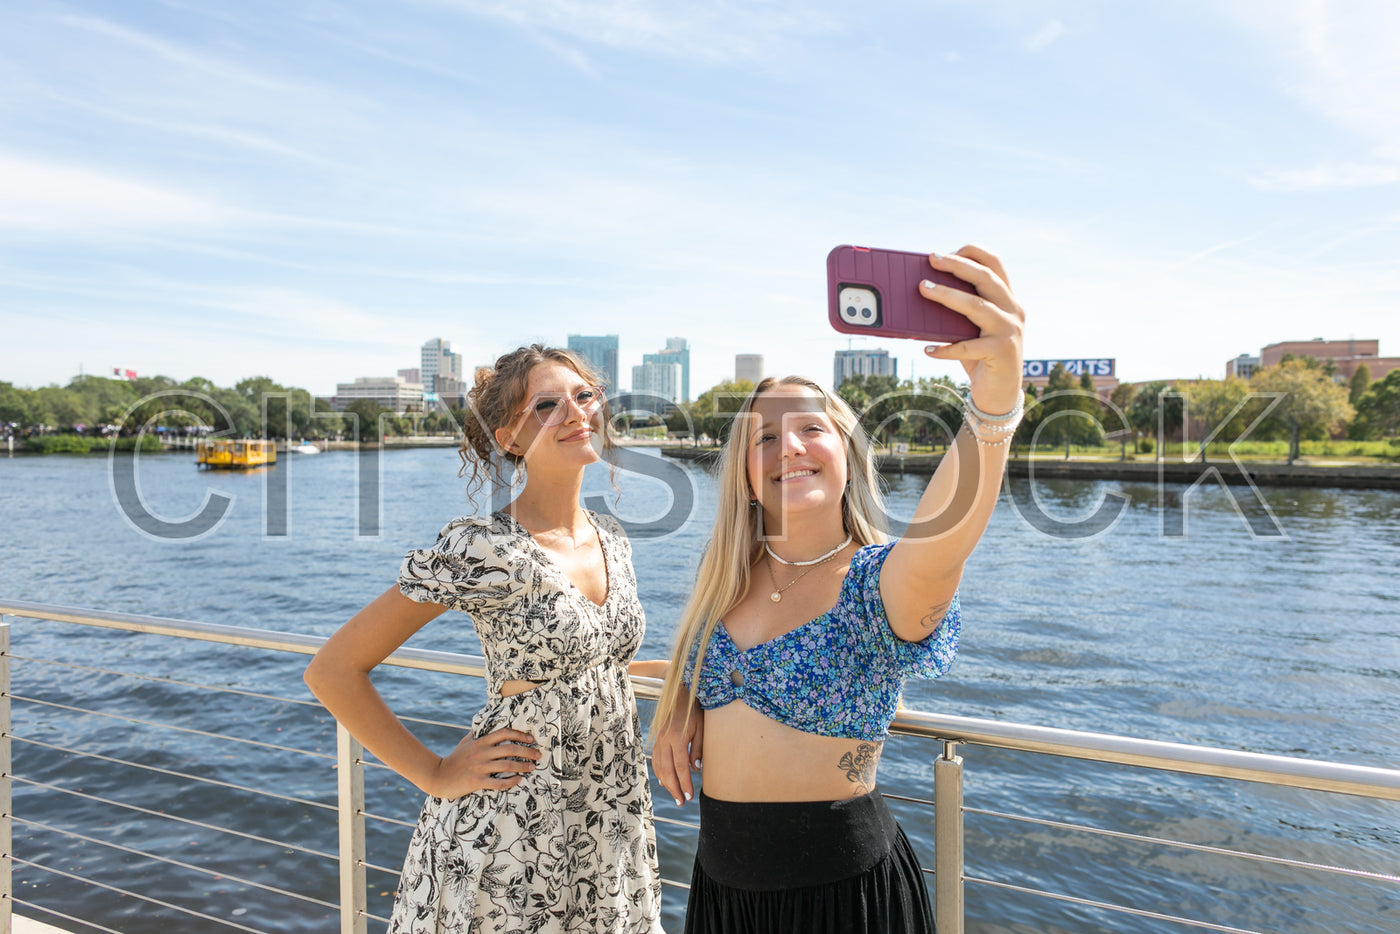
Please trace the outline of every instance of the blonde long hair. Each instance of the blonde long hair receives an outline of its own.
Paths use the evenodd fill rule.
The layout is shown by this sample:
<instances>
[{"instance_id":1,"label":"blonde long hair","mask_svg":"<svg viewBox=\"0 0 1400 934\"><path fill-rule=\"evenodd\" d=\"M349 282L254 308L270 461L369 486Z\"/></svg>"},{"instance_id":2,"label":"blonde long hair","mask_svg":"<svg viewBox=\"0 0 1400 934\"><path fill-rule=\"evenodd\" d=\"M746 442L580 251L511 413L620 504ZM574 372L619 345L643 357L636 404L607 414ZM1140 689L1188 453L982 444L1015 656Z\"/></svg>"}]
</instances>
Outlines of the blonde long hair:
<instances>
[{"instance_id":1,"label":"blonde long hair","mask_svg":"<svg viewBox=\"0 0 1400 934\"><path fill-rule=\"evenodd\" d=\"M697 671L718 623L749 591L751 571L763 544L761 508L750 505L750 488L747 475L747 442L757 416L753 411L757 398L778 387L802 387L821 398L824 411L845 440L849 485L842 499L843 526L858 546L887 541L883 505L869 439L855 412L839 397L828 393L812 380L797 376L763 379L744 401L731 425L720 459L716 516L710 540L700 560L694 590L682 612L668 671L650 731L654 739L659 724L665 724L680 705L685 667L693 648L696 652ZM698 689L694 683L688 686L687 714Z\"/></svg>"}]
</instances>

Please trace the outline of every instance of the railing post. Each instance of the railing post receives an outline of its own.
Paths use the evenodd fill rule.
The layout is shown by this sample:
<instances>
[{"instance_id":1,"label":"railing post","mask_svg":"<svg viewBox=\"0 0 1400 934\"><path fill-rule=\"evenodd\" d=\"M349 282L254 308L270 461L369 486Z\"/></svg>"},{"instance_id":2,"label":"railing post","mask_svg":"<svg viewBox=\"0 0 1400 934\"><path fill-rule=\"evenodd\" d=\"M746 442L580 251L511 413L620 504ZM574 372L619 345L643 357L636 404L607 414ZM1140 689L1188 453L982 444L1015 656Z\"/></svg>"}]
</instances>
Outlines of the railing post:
<instances>
[{"instance_id":1,"label":"railing post","mask_svg":"<svg viewBox=\"0 0 1400 934\"><path fill-rule=\"evenodd\" d=\"M367 934L366 868L363 763L363 749L344 727L337 723L337 756L341 934Z\"/></svg>"},{"instance_id":2,"label":"railing post","mask_svg":"<svg viewBox=\"0 0 1400 934\"><path fill-rule=\"evenodd\" d=\"M963 934L964 926L963 894L964 876L963 791L962 758L956 755L957 742L943 741L943 755L934 763L935 841L935 918L939 934Z\"/></svg>"},{"instance_id":3,"label":"railing post","mask_svg":"<svg viewBox=\"0 0 1400 934\"><path fill-rule=\"evenodd\" d=\"M9 932L11 928L13 897L12 874L12 781L11 776L10 629L0 616L0 931Z\"/></svg>"}]
</instances>

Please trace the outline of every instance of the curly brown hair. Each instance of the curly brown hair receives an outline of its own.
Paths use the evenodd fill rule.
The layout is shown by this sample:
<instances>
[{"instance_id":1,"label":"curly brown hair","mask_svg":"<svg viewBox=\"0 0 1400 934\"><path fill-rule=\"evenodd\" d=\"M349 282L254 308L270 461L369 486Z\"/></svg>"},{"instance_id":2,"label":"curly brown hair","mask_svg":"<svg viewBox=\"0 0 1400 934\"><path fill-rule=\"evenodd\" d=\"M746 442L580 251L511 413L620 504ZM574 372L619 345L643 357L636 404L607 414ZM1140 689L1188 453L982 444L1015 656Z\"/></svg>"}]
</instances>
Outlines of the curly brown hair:
<instances>
[{"instance_id":1,"label":"curly brown hair","mask_svg":"<svg viewBox=\"0 0 1400 934\"><path fill-rule=\"evenodd\" d=\"M511 425L525 399L529 375L536 366L547 363L557 363L568 367L589 383L602 384L602 376L579 356L570 350L533 343L502 355L490 366L476 369L473 388L468 393L467 408L462 415L463 440L459 453L462 463L458 476L470 475L468 482L469 493L479 490L494 473L499 480L505 462L517 467L524 461L520 455L502 449L495 439L495 430ZM604 450L612 450L612 436L609 412L604 399L601 419Z\"/></svg>"}]
</instances>

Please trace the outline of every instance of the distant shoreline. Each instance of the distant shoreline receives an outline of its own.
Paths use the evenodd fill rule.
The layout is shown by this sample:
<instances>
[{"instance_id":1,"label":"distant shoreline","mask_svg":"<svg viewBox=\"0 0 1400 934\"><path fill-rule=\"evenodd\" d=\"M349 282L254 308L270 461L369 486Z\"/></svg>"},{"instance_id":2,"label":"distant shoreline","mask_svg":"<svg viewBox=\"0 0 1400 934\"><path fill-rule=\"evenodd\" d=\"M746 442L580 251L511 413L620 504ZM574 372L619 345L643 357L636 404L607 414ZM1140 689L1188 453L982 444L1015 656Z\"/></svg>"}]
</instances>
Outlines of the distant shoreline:
<instances>
[{"instance_id":1,"label":"distant shoreline","mask_svg":"<svg viewBox=\"0 0 1400 934\"><path fill-rule=\"evenodd\" d=\"M381 444L384 450L400 450L430 448L458 449L461 445L461 438L456 436L414 436L400 437L390 436ZM42 457L47 456L103 457L109 454L109 439L94 439L98 442L89 452L63 451L48 452L31 450L18 438L11 451L0 438L0 456ZM380 446L372 442L363 444L349 440L334 441L322 439L310 442L322 451L368 451ZM163 446L161 450L142 451L146 455L193 455L194 449L190 441L177 445ZM670 442L647 439L624 439L616 442L620 447L663 447ZM301 443L278 440L278 456L296 456L288 444Z\"/></svg>"},{"instance_id":2,"label":"distant shoreline","mask_svg":"<svg viewBox=\"0 0 1400 934\"><path fill-rule=\"evenodd\" d=\"M1240 467L1228 458L1215 458L1206 463L1181 461L1061 459L1057 457L1013 458L1008 462L1008 475L1016 478L1112 480L1145 483L1162 482L1188 484L1217 482L1217 476L1227 484L1284 487L1331 487L1338 488L1400 490L1400 465L1357 464L1338 457L1335 462L1317 458L1294 464L1243 460ZM943 454L876 455L876 467L881 473L927 475L934 472ZM716 461L721 448L683 446L655 439L619 440L619 447L659 447L664 457L708 464ZM381 444L385 451L432 448L457 450L461 443L458 437L440 436L389 437ZM350 441L316 441L315 445L323 451L368 452L382 446ZM17 443L11 456L26 457L62 456L107 457L107 445L100 445L87 454L34 452ZM194 458L192 447L169 447L146 455L185 455ZM310 456L289 453L284 443L279 445L280 458ZM6 456L6 449L0 445L0 457Z\"/></svg>"},{"instance_id":3,"label":"distant shoreline","mask_svg":"<svg viewBox=\"0 0 1400 934\"><path fill-rule=\"evenodd\" d=\"M1400 490L1400 465L1359 465L1352 463L1318 463L1296 464L1244 461L1238 466L1228 458L1214 459L1206 463L1171 460L1164 462L1140 461L1065 460L1057 458L1014 458L1008 462L1008 475L1018 478L1116 480L1145 483L1161 482L1191 484L1201 481L1214 484L1216 475L1227 484L1294 487L1328 487ZM941 453L876 456L876 469L883 473L931 474L942 459ZM675 459L708 462L717 458L720 449L666 446L661 454Z\"/></svg>"}]
</instances>

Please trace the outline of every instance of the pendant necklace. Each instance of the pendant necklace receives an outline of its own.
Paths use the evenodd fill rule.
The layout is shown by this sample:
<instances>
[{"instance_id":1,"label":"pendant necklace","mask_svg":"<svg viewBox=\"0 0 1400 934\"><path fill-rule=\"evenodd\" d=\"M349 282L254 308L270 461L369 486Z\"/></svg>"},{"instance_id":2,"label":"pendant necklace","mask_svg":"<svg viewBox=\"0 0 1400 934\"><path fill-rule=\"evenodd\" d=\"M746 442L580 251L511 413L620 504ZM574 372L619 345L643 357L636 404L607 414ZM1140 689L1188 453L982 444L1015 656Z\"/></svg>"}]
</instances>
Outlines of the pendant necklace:
<instances>
[{"instance_id":1,"label":"pendant necklace","mask_svg":"<svg viewBox=\"0 0 1400 934\"><path fill-rule=\"evenodd\" d=\"M773 565L771 561L765 563L774 589L770 594L770 600L775 604L781 601L783 593L812 571L834 558L850 542L849 538L840 546L820 558L805 562L784 562L769 550L768 555L783 563L806 565L805 569L795 578L786 585L779 587L773 569Z\"/></svg>"}]
</instances>

